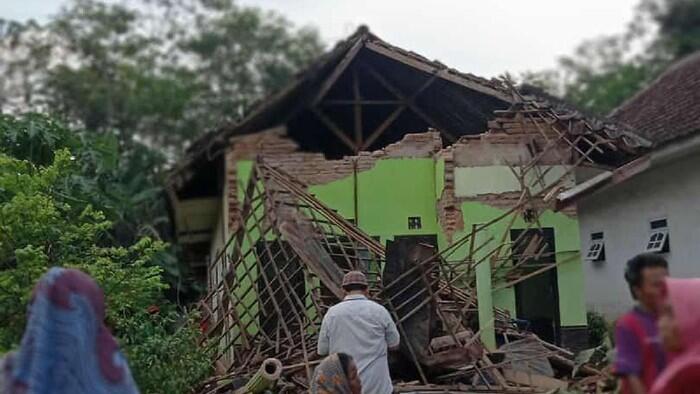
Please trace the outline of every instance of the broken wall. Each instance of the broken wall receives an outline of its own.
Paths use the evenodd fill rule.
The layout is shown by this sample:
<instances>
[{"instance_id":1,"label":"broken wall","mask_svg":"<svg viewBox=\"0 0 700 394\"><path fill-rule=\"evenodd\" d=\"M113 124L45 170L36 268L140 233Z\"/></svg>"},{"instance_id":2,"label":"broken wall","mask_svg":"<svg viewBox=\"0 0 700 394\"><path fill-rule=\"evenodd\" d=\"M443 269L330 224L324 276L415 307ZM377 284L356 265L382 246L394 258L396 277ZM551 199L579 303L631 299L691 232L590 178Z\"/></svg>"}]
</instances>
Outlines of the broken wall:
<instances>
[{"instance_id":1,"label":"broken wall","mask_svg":"<svg viewBox=\"0 0 700 394\"><path fill-rule=\"evenodd\" d=\"M575 168L568 149L564 147L544 152L533 169L526 167L547 143L542 134L532 134L529 126L505 129L496 128L479 136L462 138L447 151L440 152L452 170L452 174L444 173L448 177L438 205L440 210L439 217L443 230L440 245L441 249L468 235L473 227L488 222L520 204L525 182L528 195L526 209L512 220L493 224L487 231L500 242L507 241L514 230L535 228L553 229L557 287L553 296L558 299L558 322L561 327L561 342L579 341L582 334L587 323L585 305L581 297L584 284L583 270L579 256L578 223L574 208L555 213L553 201L546 201L547 196L531 197L548 191L552 188L568 188L575 184ZM506 283L514 278L501 275L499 271L508 272L513 262L501 262L506 266L501 270L494 267L493 279L494 287L493 301L495 306L510 312L511 316L519 316L518 298L515 286L501 288L500 284ZM464 259L469 249L468 245L463 245L449 258L458 261ZM455 226L455 218L462 219Z\"/></svg>"},{"instance_id":2,"label":"broken wall","mask_svg":"<svg viewBox=\"0 0 700 394\"><path fill-rule=\"evenodd\" d=\"M338 160L327 160L320 154L298 151L295 143L286 137L283 128L234 138L227 162L229 231L233 232L239 226L240 204L254 158L260 155L273 167L282 168L307 185L309 192L384 244L398 236L434 235L441 250L469 234L473 225L487 222L521 203L522 183L526 184L529 193L536 195L558 182L562 188L571 186L575 175L566 173L572 168L570 150L564 148L542 152L548 141L540 134L533 134L532 126L519 129L512 126L508 129L496 129L478 136L464 138L443 150L439 133L431 132L406 135L402 141L375 152L365 152ZM580 260L573 257L579 251L578 228L574 209L556 214L544 196L528 199L529 207L539 222L534 223L523 215L510 222L503 222L489 230L500 238L511 229L523 229L541 226L555 230L559 310L559 323L564 329L579 330L586 325L584 304L580 296L583 290L583 274ZM495 306L509 310L512 316L517 315L515 290L511 287L494 291ZM466 258L467 244L451 253L452 264L457 265ZM539 152L536 169L523 169ZM501 277L495 272L496 282L506 283L513 278ZM521 180L518 171L529 171Z\"/></svg>"},{"instance_id":3,"label":"broken wall","mask_svg":"<svg viewBox=\"0 0 700 394\"><path fill-rule=\"evenodd\" d=\"M236 190L235 198L230 194L230 215L229 228L232 232L237 227L236 219L239 215L239 203L242 199L241 184L246 182L254 158L259 154L272 166L283 169L308 185L311 192L346 218L352 220L371 235L380 237L382 242L402 234L435 234L439 232L436 213L436 182L438 166L434 153L441 149L442 142L437 132L407 134L402 141L375 152L362 152L357 156L336 160L326 160L322 154L299 152L295 144L284 136L284 130L277 129L232 140L233 147L228 164L229 168L235 168L228 180L231 190ZM409 217L420 217L420 225L409 228Z\"/></svg>"}]
</instances>

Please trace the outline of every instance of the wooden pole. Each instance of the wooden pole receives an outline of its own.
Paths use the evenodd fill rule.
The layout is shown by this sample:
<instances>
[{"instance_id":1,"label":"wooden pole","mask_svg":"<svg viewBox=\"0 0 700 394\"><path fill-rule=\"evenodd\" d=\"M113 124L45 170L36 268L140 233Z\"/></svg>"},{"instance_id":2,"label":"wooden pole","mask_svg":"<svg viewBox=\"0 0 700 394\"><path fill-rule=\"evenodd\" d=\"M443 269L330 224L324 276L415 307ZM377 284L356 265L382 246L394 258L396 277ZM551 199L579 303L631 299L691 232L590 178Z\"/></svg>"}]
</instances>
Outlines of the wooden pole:
<instances>
[{"instance_id":1,"label":"wooden pole","mask_svg":"<svg viewBox=\"0 0 700 394\"><path fill-rule=\"evenodd\" d=\"M353 69L352 73L353 83L353 94L355 101L353 108L354 108L354 123L356 154L357 154L363 145L363 134L362 111L362 106L360 103L361 97L358 74L356 69Z\"/></svg>"}]
</instances>

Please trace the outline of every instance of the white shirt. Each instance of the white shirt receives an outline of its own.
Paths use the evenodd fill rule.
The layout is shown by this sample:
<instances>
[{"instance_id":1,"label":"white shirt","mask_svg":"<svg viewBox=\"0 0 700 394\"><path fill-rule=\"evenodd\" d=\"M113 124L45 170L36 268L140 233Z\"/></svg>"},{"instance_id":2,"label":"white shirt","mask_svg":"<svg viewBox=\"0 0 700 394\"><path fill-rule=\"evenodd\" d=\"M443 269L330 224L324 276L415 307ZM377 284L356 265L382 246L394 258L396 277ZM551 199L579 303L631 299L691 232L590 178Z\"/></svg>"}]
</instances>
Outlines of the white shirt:
<instances>
[{"instance_id":1,"label":"white shirt","mask_svg":"<svg viewBox=\"0 0 700 394\"><path fill-rule=\"evenodd\" d=\"M350 295L338 304L330 308L323 319L318 341L317 350L319 355L326 355L334 353L345 353L352 356L357 366L362 385L362 394L387 394L393 391L388 365L388 348L398 346L400 338L398 331L388 311L382 306L368 299L362 295Z\"/></svg>"}]
</instances>

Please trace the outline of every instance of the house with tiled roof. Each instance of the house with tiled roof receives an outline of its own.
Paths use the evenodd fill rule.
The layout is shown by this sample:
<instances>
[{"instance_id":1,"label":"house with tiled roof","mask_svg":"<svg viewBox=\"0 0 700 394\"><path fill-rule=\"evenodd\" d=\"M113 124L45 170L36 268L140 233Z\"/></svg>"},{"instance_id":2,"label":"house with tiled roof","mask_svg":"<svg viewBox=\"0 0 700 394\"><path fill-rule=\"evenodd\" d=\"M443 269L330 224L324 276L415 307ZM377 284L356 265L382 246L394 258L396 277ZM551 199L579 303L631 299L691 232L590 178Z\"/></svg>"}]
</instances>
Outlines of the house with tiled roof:
<instances>
[{"instance_id":1,"label":"house with tiled roof","mask_svg":"<svg viewBox=\"0 0 700 394\"><path fill-rule=\"evenodd\" d=\"M559 207L575 205L578 213L586 284L586 298L588 306L613 318L632 304L623 276L626 260L643 251L663 254L669 260L671 276L680 277L700 277L700 236L698 232L700 225L700 123L700 53L696 53L672 65L657 79L610 114L610 118L652 143L652 149L639 157L611 171L605 171L558 196Z\"/></svg>"}]
</instances>

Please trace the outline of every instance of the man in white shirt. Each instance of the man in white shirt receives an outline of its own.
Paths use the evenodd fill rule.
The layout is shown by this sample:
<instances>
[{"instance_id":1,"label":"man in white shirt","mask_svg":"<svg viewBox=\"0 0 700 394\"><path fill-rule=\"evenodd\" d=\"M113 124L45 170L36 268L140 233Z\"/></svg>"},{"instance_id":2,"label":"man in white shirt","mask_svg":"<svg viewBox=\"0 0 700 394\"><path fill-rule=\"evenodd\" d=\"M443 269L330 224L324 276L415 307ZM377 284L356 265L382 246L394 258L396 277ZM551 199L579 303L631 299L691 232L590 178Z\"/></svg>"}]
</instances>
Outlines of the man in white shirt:
<instances>
[{"instance_id":1,"label":"man in white shirt","mask_svg":"<svg viewBox=\"0 0 700 394\"><path fill-rule=\"evenodd\" d=\"M387 310L382 306L368 299L368 284L365 275L358 271L351 271L344 276L342 286L346 294L344 300L328 310L323 319L319 336L317 351L320 356L336 353L345 353L352 356L357 366L362 386L362 394L390 394L393 390L388 365L387 350L398 350L400 337L396 326Z\"/></svg>"}]
</instances>

